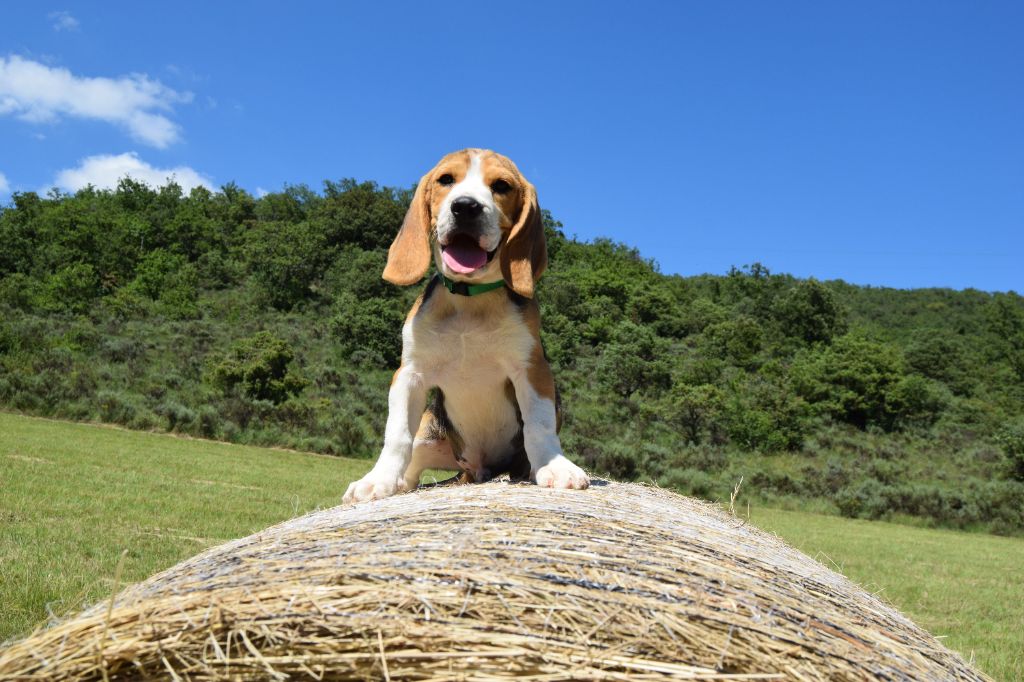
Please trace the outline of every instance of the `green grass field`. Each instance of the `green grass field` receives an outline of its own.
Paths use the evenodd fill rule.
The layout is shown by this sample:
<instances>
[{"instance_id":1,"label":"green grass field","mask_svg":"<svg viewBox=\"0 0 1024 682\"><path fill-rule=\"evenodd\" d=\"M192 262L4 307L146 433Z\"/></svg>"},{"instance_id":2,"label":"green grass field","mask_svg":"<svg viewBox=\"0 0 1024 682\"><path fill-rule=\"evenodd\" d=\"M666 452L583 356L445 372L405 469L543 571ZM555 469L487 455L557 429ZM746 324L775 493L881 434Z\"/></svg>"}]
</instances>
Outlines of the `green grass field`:
<instances>
[{"instance_id":1,"label":"green grass field","mask_svg":"<svg viewBox=\"0 0 1024 682\"><path fill-rule=\"evenodd\" d=\"M127 549L123 582L137 581L211 546L308 511L338 504L347 483L369 467L370 462L194 440L94 426L51 421L0 413L0 640L25 634L33 627L110 594L119 557ZM998 680L1024 680L1024 540L843 519L798 512L753 508L751 521L780 535L792 544L882 596Z\"/></svg>"}]
</instances>

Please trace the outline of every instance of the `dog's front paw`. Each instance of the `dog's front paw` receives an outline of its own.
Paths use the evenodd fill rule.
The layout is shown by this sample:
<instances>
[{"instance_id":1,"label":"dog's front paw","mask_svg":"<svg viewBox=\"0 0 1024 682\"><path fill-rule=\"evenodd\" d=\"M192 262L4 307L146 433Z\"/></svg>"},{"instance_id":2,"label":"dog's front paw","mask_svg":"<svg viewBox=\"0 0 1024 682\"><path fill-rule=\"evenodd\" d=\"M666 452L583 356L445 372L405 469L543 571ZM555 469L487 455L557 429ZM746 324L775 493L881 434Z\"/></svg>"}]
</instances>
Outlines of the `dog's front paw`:
<instances>
[{"instance_id":1,"label":"dog's front paw","mask_svg":"<svg viewBox=\"0 0 1024 682\"><path fill-rule=\"evenodd\" d=\"M588 475L578 466L563 455L559 455L535 472L533 478L538 486L566 489L584 489L588 487L590 480Z\"/></svg>"},{"instance_id":2,"label":"dog's front paw","mask_svg":"<svg viewBox=\"0 0 1024 682\"><path fill-rule=\"evenodd\" d=\"M361 479L350 484L343 498L343 504L351 504L370 500L381 499L409 489L403 477L371 471Z\"/></svg>"}]
</instances>

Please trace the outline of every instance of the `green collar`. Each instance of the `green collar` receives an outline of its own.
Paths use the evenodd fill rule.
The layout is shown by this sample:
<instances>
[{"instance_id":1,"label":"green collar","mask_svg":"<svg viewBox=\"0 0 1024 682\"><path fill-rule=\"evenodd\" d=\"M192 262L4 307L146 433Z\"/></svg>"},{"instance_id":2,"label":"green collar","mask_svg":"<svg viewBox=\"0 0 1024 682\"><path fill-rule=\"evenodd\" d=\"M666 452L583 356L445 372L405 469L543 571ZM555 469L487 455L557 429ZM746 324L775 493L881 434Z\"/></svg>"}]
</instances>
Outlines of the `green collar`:
<instances>
[{"instance_id":1,"label":"green collar","mask_svg":"<svg viewBox=\"0 0 1024 682\"><path fill-rule=\"evenodd\" d=\"M493 282L478 284L473 284L452 280L440 273L438 274L443 284L451 293L464 296L473 296L497 289L505 286L504 280L500 280Z\"/></svg>"}]
</instances>

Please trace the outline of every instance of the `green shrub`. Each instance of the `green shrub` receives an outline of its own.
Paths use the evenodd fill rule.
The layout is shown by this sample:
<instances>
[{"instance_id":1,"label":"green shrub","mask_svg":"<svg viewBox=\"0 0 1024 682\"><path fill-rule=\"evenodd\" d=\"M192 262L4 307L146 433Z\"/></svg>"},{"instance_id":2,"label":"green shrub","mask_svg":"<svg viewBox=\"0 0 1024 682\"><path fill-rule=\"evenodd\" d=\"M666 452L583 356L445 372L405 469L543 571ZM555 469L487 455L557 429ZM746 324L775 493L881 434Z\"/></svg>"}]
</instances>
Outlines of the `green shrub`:
<instances>
[{"instance_id":1,"label":"green shrub","mask_svg":"<svg viewBox=\"0 0 1024 682\"><path fill-rule=\"evenodd\" d=\"M632 480L636 478L638 461L635 448L612 442L603 442L596 439L584 438L576 438L563 443L564 448L573 455L585 468L602 476L607 476L620 480Z\"/></svg>"},{"instance_id":2,"label":"green shrub","mask_svg":"<svg viewBox=\"0 0 1024 682\"><path fill-rule=\"evenodd\" d=\"M673 489L683 494L711 500L716 500L725 487L713 477L703 471L691 469L677 469L669 472L657 482L660 486Z\"/></svg>"},{"instance_id":3,"label":"green shrub","mask_svg":"<svg viewBox=\"0 0 1024 682\"><path fill-rule=\"evenodd\" d=\"M921 330L913 335L904 352L907 368L911 371L925 377L945 383L953 392L965 396L972 390L975 380L970 374L969 364L963 340L947 332L935 329Z\"/></svg>"},{"instance_id":4,"label":"green shrub","mask_svg":"<svg viewBox=\"0 0 1024 682\"><path fill-rule=\"evenodd\" d=\"M38 281L23 273L13 272L0 279L0 309L4 306L23 311L32 310L33 302L39 298L41 293Z\"/></svg>"},{"instance_id":5,"label":"green shrub","mask_svg":"<svg viewBox=\"0 0 1024 682\"><path fill-rule=\"evenodd\" d=\"M132 424L136 416L137 407L131 398L117 391L102 390L97 393L95 400L100 420L104 422L125 425Z\"/></svg>"},{"instance_id":6,"label":"green shrub","mask_svg":"<svg viewBox=\"0 0 1024 682\"><path fill-rule=\"evenodd\" d=\"M734 319L709 325L703 332L700 348L707 356L730 361L740 367L748 367L752 366L758 353L762 347L762 329L757 320L747 316L741 316Z\"/></svg>"},{"instance_id":7,"label":"green shrub","mask_svg":"<svg viewBox=\"0 0 1024 682\"><path fill-rule=\"evenodd\" d=\"M100 285L99 278L94 267L86 263L77 263L61 268L47 278L37 296L36 305L41 309L52 312L85 313L100 293Z\"/></svg>"},{"instance_id":8,"label":"green shrub","mask_svg":"<svg viewBox=\"0 0 1024 682\"><path fill-rule=\"evenodd\" d=\"M779 378L755 375L735 384L723 404L723 421L730 440L746 449L765 452L797 449L801 446L808 428L809 407L803 399L792 393L788 385Z\"/></svg>"},{"instance_id":9,"label":"green shrub","mask_svg":"<svg viewBox=\"0 0 1024 682\"><path fill-rule=\"evenodd\" d=\"M171 400L160 403L154 410L155 413L165 418L167 423L167 430L172 431L176 431L189 432L193 425L196 419L196 413L188 407L175 401Z\"/></svg>"},{"instance_id":10,"label":"green shrub","mask_svg":"<svg viewBox=\"0 0 1024 682\"><path fill-rule=\"evenodd\" d=\"M262 295L269 304L278 310L288 310L312 296L311 286L322 273L325 266L327 241L321 226L308 223L270 222L257 224L247 236L246 252L250 266L250 271L258 284Z\"/></svg>"},{"instance_id":11,"label":"green shrub","mask_svg":"<svg viewBox=\"0 0 1024 682\"><path fill-rule=\"evenodd\" d=\"M295 354L288 343L265 331L235 343L226 355L215 357L208 367L207 375L212 385L228 395L237 390L244 396L253 400L264 400L276 404L283 402L290 396L299 394L307 382L290 368Z\"/></svg>"},{"instance_id":12,"label":"green shrub","mask_svg":"<svg viewBox=\"0 0 1024 682\"><path fill-rule=\"evenodd\" d=\"M721 389L711 384L692 385L681 383L675 383L662 401L658 410L662 419L681 434L685 442L698 444L709 438L714 438L715 433L721 430L721 421L723 417L725 399Z\"/></svg>"},{"instance_id":13,"label":"green shrub","mask_svg":"<svg viewBox=\"0 0 1024 682\"><path fill-rule=\"evenodd\" d=\"M1004 426L997 434L996 439L1006 455L1008 477L1017 481L1024 482L1024 420L1018 420Z\"/></svg>"},{"instance_id":14,"label":"green shrub","mask_svg":"<svg viewBox=\"0 0 1024 682\"><path fill-rule=\"evenodd\" d=\"M890 403L893 389L903 378L902 356L894 346L857 336L847 335L836 340L833 345L822 350L804 351L795 361L792 370L794 386L799 395L822 411L838 419L863 428L873 424L888 429L893 428L899 416L898 408Z\"/></svg>"},{"instance_id":15,"label":"green shrub","mask_svg":"<svg viewBox=\"0 0 1024 682\"><path fill-rule=\"evenodd\" d=\"M846 332L845 312L830 289L813 278L798 283L785 294L776 300L772 308L772 315L776 320L784 334L809 344L816 343L830 343L832 339Z\"/></svg>"},{"instance_id":16,"label":"green shrub","mask_svg":"<svg viewBox=\"0 0 1024 682\"><path fill-rule=\"evenodd\" d=\"M667 389L670 383L670 367L667 359L668 345L664 340L657 337L652 331L629 322L622 322L614 329L614 340L605 346L597 368L599 381L614 393L623 398L628 398L634 393L642 389Z\"/></svg>"},{"instance_id":17,"label":"green shrub","mask_svg":"<svg viewBox=\"0 0 1024 682\"><path fill-rule=\"evenodd\" d=\"M356 364L372 367L387 368L396 368L401 360L402 344L401 332L405 314L398 302L372 298L363 301L347 295L341 298L336 307L337 311L330 323L332 332L342 353Z\"/></svg>"},{"instance_id":18,"label":"green shrub","mask_svg":"<svg viewBox=\"0 0 1024 682\"><path fill-rule=\"evenodd\" d=\"M885 397L887 411L893 425L903 427L908 426L929 427L936 422L951 402L952 398L948 389L942 383L917 375L908 375L901 378L894 384L890 386Z\"/></svg>"}]
</instances>

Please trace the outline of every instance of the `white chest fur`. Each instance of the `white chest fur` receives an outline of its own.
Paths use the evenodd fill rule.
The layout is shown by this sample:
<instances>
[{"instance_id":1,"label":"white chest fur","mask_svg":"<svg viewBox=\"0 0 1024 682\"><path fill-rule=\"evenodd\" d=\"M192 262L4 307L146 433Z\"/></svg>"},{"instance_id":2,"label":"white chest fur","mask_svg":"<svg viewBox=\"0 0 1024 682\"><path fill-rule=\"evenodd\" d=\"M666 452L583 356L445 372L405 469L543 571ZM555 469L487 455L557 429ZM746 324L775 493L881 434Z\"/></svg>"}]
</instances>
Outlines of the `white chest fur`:
<instances>
[{"instance_id":1,"label":"white chest fur","mask_svg":"<svg viewBox=\"0 0 1024 682\"><path fill-rule=\"evenodd\" d=\"M448 292L438 292L425 302L421 311L408 322L403 332L405 350L403 360L420 378L427 387L437 387L443 392L447 413L465 444L464 456L470 464L485 464L505 456L519 428L515 407L507 389L509 380L525 372L535 341L519 310L501 291L495 291L498 302L486 299L491 293L463 300L444 299Z\"/></svg>"}]
</instances>

